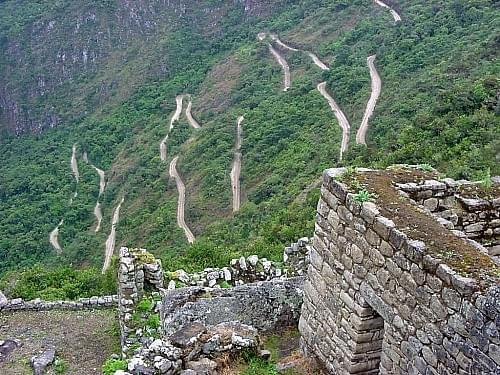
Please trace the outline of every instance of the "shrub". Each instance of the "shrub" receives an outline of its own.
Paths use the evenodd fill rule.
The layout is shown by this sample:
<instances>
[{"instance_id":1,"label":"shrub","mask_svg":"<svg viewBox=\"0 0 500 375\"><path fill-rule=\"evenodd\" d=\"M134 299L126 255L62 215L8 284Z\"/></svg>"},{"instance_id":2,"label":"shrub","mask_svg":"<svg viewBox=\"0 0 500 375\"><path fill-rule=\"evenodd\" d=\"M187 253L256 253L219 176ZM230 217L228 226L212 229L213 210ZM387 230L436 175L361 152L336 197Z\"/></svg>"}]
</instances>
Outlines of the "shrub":
<instances>
[{"instance_id":1,"label":"shrub","mask_svg":"<svg viewBox=\"0 0 500 375\"><path fill-rule=\"evenodd\" d=\"M127 363L125 360L111 359L107 359L104 364L103 363L102 370L104 375L114 375L115 372L119 370L126 370L127 368Z\"/></svg>"},{"instance_id":2,"label":"shrub","mask_svg":"<svg viewBox=\"0 0 500 375\"><path fill-rule=\"evenodd\" d=\"M375 195L371 193L366 190L362 190L353 196L354 200L361 203L371 201L375 199Z\"/></svg>"}]
</instances>

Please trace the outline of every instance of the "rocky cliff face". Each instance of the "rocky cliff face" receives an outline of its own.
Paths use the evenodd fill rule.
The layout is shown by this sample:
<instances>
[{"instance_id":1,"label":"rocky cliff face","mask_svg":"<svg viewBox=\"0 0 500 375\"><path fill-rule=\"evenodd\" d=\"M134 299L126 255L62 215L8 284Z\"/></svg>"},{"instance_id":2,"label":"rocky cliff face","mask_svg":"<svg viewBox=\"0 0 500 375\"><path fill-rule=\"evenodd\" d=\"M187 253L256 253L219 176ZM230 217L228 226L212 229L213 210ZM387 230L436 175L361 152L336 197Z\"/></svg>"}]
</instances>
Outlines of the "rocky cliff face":
<instances>
[{"instance_id":1,"label":"rocky cliff face","mask_svg":"<svg viewBox=\"0 0 500 375\"><path fill-rule=\"evenodd\" d=\"M0 128L6 128L18 135L27 132L38 132L56 126L64 120L83 115L103 104L113 96L127 95L130 91L125 88L132 87L142 80L167 74L169 54L168 37L173 33L185 30L205 36L216 37L220 31L219 25L227 18L232 22L268 16L276 6L276 2L257 0L226 0L221 2L186 0L132 0L88 1L79 0L63 4L52 11L48 10L21 28L2 37L1 43L7 53L0 58ZM149 77L142 74L132 77L136 66L146 68ZM0 5L0 13L12 11L7 5ZM14 14L11 19L21 18L22 14ZM125 77L125 69L129 67L129 74Z\"/></svg>"}]
</instances>

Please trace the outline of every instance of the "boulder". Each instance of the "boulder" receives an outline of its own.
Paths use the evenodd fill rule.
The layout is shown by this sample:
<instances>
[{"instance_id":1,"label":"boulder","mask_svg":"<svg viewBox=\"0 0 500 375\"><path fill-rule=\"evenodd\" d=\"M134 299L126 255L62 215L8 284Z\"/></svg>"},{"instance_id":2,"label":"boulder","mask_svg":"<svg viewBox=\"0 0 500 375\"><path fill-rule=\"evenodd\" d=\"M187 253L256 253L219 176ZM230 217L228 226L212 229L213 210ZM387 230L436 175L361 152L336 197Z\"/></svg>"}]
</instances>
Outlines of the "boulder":
<instances>
[{"instance_id":1,"label":"boulder","mask_svg":"<svg viewBox=\"0 0 500 375\"><path fill-rule=\"evenodd\" d=\"M51 364L54 360L55 356L55 348L49 348L37 356L33 356L30 360L30 364L33 370L33 375L41 375L45 373L47 366Z\"/></svg>"}]
</instances>

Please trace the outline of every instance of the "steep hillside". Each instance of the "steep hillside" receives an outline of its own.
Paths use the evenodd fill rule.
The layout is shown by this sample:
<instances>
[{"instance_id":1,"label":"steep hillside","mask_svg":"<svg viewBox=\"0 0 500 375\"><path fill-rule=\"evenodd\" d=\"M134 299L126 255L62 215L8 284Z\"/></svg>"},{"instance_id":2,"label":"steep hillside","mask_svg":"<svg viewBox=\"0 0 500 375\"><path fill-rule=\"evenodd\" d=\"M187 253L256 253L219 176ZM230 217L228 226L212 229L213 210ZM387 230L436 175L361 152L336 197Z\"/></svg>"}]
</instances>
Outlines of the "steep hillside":
<instances>
[{"instance_id":1,"label":"steep hillside","mask_svg":"<svg viewBox=\"0 0 500 375\"><path fill-rule=\"evenodd\" d=\"M341 112L349 126L342 165L383 166L394 163L428 163L453 177L481 178L488 174L499 174L498 153L500 149L498 35L500 11L493 1L387 1L393 12L372 1L286 1L272 9L263 1L214 3L210 2L154 2L158 7L167 3L175 9L152 10L156 31L143 31L109 16L117 39L88 72L75 66L61 84L52 83L46 96L30 94L32 82L17 79L28 67L1 62L10 69L7 77L20 85L10 93L0 92L1 101L21 101L28 112L11 111L3 107L3 128L40 130L48 125L39 119L51 117L47 107L56 110L59 126L36 135L4 136L0 142L0 212L0 272L40 262L102 267L113 214L123 197L115 245L144 246L163 258L167 268L184 267L190 269L224 263L234 255L254 253L278 259L284 244L312 232L318 184L322 169L338 165L342 139ZM29 31L42 19L71 11L64 1L59 7L32 14L16 28L7 28L8 43L19 38L35 43ZM178 192L175 179L169 177L169 164L177 156L176 170L185 185L185 221L197 240L190 246L183 230L177 226ZM236 150L237 120L243 115L241 148L240 210L234 214L231 172ZM176 96L191 94L191 113L202 129L193 129L184 110L169 134L169 123L176 109ZM372 68L376 69L382 86L371 116L365 116L375 82ZM64 219L59 231L60 254L49 244L49 233ZM72 147L75 143L80 177L78 184L71 171ZM96 233L94 209L99 198L103 216L101 229ZM119 1L102 11L106 14L119 14L118 8L137 4ZM367 146L356 144L356 133L363 122ZM92 165L106 172L106 188L100 196L100 177ZM2 6L2 15L22 12L8 1ZM30 61L35 70L47 67L48 56ZM290 88L284 92L284 62L290 68ZM185 14L168 24L177 7L185 3ZM317 87L322 82L326 93L337 105L333 107ZM164 162L161 157L160 144L167 134ZM53 43L63 43L68 39L58 34ZM59 24L72 24L70 19L59 16ZM59 50L47 43L46 54ZM0 81L1 87L12 87L13 83ZM101 92L96 87L115 87ZM9 113L19 113L20 122ZM206 15L218 14L210 22ZM270 44L280 59L270 51Z\"/></svg>"},{"instance_id":2,"label":"steep hillside","mask_svg":"<svg viewBox=\"0 0 500 375\"><path fill-rule=\"evenodd\" d=\"M268 3L249 0L229 0L216 3L212 1L115 0L97 1L48 1L44 0L20 2L11 0L3 2L0 11L0 42L5 54L0 55L0 113L6 126L17 134L29 131L38 132L95 111L104 104L115 103L125 98L136 88L150 79L171 75L179 68L178 59L185 57L183 43L186 32L201 44L207 37L216 42L235 26L235 21L246 20L255 21L270 14L281 2Z\"/></svg>"}]
</instances>

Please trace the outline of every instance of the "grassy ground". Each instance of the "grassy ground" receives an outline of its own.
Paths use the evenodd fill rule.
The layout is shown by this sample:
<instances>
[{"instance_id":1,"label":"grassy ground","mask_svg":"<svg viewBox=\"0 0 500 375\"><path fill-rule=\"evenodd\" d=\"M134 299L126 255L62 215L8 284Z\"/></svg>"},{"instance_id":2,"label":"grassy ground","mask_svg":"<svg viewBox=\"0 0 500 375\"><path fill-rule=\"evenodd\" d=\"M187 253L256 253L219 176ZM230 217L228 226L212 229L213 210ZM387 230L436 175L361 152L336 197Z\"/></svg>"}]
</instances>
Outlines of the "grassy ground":
<instances>
[{"instance_id":1,"label":"grassy ground","mask_svg":"<svg viewBox=\"0 0 500 375\"><path fill-rule=\"evenodd\" d=\"M89 311L67 312L60 311L42 312L21 312L0 314L0 340L11 339L19 339L23 345L8 356L5 362L0 363L0 375L24 375L32 374L29 363L29 359L40 351L50 346L55 346L58 366L52 366L47 374L83 374L87 375L100 374L103 361L114 352L120 352L117 322L114 309L109 311Z\"/></svg>"},{"instance_id":2,"label":"grassy ground","mask_svg":"<svg viewBox=\"0 0 500 375\"><path fill-rule=\"evenodd\" d=\"M300 334L295 327L263 338L263 348L271 352L271 357L268 362L249 354L244 354L233 362L223 371L222 375L275 375L279 374L288 375L320 375L321 373L312 362L302 357L299 348L299 342ZM292 363L296 365L292 368L278 372L277 369L277 364L290 364Z\"/></svg>"}]
</instances>

